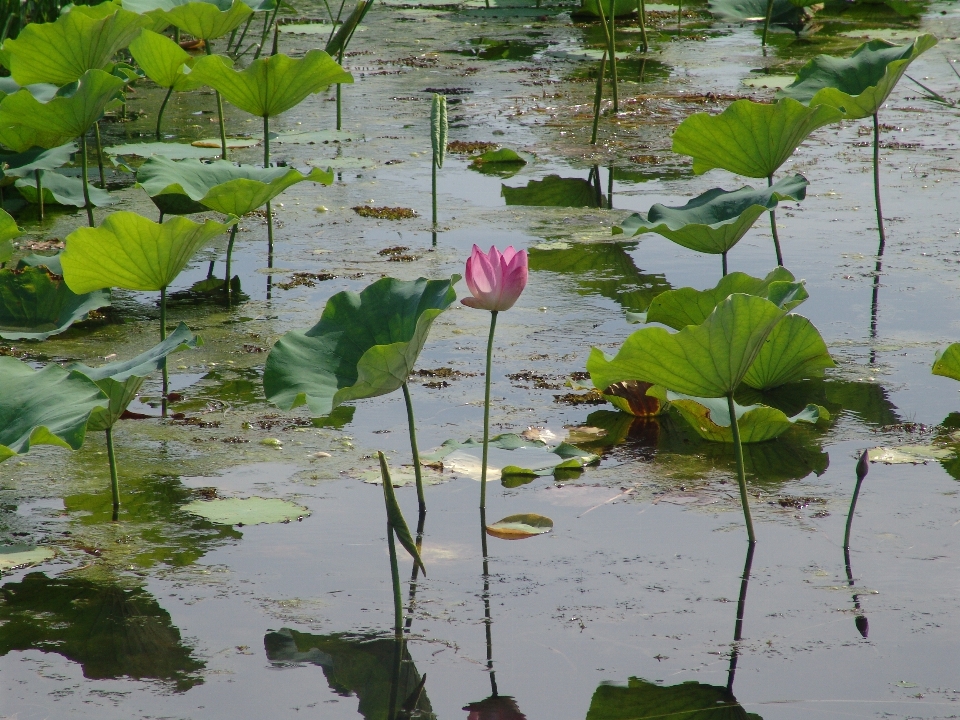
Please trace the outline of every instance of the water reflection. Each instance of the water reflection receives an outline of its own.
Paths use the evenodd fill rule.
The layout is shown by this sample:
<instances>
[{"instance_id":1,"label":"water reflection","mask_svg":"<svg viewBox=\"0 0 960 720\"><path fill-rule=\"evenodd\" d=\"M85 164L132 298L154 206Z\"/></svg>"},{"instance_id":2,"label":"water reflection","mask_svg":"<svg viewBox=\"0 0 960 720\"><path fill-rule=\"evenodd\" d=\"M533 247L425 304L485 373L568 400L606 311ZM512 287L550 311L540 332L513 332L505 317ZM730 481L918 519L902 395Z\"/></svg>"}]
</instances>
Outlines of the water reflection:
<instances>
[{"instance_id":1,"label":"water reflection","mask_svg":"<svg viewBox=\"0 0 960 720\"><path fill-rule=\"evenodd\" d=\"M555 243L529 248L528 255L529 268L534 271L558 273L569 277L572 282L568 285L582 296L597 295L613 300L627 311L636 312L645 312L653 298L672 287L662 274L645 273L636 266L629 252L637 247L637 242L580 244Z\"/></svg>"},{"instance_id":2,"label":"water reflection","mask_svg":"<svg viewBox=\"0 0 960 720\"><path fill-rule=\"evenodd\" d=\"M844 553L845 570L849 587L854 588L855 582L851 566L850 555L850 538L852 527L852 523L857 502L862 483L868 472L869 466L868 452L864 451L861 455L856 468L856 475L857 479L855 487L847 517L843 549ZM858 592L852 595L855 613L855 626L862 637L867 638L869 630L868 620L863 613Z\"/></svg>"},{"instance_id":3,"label":"water reflection","mask_svg":"<svg viewBox=\"0 0 960 720\"><path fill-rule=\"evenodd\" d=\"M565 178L558 175L549 175L540 180L531 180L524 186L514 188L503 184L500 191L507 205L555 207L590 208L604 207L606 203L603 195L599 175L591 170L589 179L575 178Z\"/></svg>"},{"instance_id":4,"label":"water reflection","mask_svg":"<svg viewBox=\"0 0 960 720\"><path fill-rule=\"evenodd\" d=\"M467 48L455 51L457 54L480 60L526 60L548 47L547 42L535 42L516 39L500 39L479 37L470 39Z\"/></svg>"},{"instance_id":5,"label":"water reflection","mask_svg":"<svg viewBox=\"0 0 960 720\"><path fill-rule=\"evenodd\" d=\"M268 632L263 639L267 658L275 667L285 667L307 664L320 665L331 690L341 696L358 698L358 711L367 720L388 720L413 716L426 719L434 717L424 686L425 676L420 676L404 642L373 635L341 633L326 635L316 635L285 628L275 632ZM395 710L396 704L391 698L400 698L400 708Z\"/></svg>"},{"instance_id":6,"label":"water reflection","mask_svg":"<svg viewBox=\"0 0 960 720\"><path fill-rule=\"evenodd\" d=\"M834 416L842 411L856 414L861 422L868 425L880 426L897 424L901 421L896 407L890 400L887 392L882 385L872 382L859 382L828 378L806 380L786 385L763 393L749 388L740 388L737 393L737 401L742 404L763 403L779 409L789 415L799 412L810 402L825 406Z\"/></svg>"},{"instance_id":7,"label":"water reflection","mask_svg":"<svg viewBox=\"0 0 960 720\"><path fill-rule=\"evenodd\" d=\"M49 578L44 573L30 573L19 582L5 584L0 590L0 656L13 651L37 650L58 654L81 665L84 677L91 679L112 679L125 677L164 681L181 693L203 682L196 673L205 667L182 642L179 630L172 625L170 615L142 588L108 580L91 580L74 577Z\"/></svg>"}]
</instances>

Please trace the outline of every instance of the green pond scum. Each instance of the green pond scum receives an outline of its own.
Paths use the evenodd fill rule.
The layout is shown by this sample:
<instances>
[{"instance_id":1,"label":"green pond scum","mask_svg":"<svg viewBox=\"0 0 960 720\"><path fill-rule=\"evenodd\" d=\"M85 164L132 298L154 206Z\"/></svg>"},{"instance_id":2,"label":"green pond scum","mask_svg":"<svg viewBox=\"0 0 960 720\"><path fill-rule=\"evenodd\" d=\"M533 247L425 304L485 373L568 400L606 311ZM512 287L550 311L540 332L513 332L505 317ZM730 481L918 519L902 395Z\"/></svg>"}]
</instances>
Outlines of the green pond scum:
<instances>
[{"instance_id":1,"label":"green pond scum","mask_svg":"<svg viewBox=\"0 0 960 720\"><path fill-rule=\"evenodd\" d=\"M960 114L960 4L951 0L305 0L114 0L77 3L0 1L0 718L465 720L807 720L824 717L939 719L958 715L960 452L960 275Z\"/></svg>"}]
</instances>

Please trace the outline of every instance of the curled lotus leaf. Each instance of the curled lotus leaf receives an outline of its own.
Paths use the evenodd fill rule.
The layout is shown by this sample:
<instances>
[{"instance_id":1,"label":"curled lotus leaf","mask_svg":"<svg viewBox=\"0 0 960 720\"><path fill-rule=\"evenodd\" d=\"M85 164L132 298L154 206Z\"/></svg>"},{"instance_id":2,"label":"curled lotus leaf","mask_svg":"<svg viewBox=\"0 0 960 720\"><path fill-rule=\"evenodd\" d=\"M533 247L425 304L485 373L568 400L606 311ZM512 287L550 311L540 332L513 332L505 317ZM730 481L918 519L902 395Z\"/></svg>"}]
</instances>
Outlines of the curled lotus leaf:
<instances>
[{"instance_id":1,"label":"curled lotus leaf","mask_svg":"<svg viewBox=\"0 0 960 720\"><path fill-rule=\"evenodd\" d=\"M240 109L259 117L274 117L297 105L309 95L316 93L333 84L353 83L353 76L345 71L325 52L318 50L311 50L298 60L282 54L256 60L243 70L235 70L226 59L218 56L205 56L196 62L191 72L198 81L219 91L224 98Z\"/></svg>"},{"instance_id":2,"label":"curled lotus leaf","mask_svg":"<svg viewBox=\"0 0 960 720\"><path fill-rule=\"evenodd\" d=\"M231 3L188 0L177 0L172 7L163 11L162 19L196 38L210 40L222 37L236 29L255 12L246 4L240 0L235 0Z\"/></svg>"},{"instance_id":3,"label":"curled lotus leaf","mask_svg":"<svg viewBox=\"0 0 960 720\"><path fill-rule=\"evenodd\" d=\"M625 380L639 380L663 386L672 391L697 397L723 397L737 388L762 348L763 343L787 311L767 299L735 292L722 301L701 324L687 326L675 333L656 327L639 329L628 337L614 358L609 358L598 348L593 348L587 362L587 369L595 386L604 388Z\"/></svg>"},{"instance_id":4,"label":"curled lotus leaf","mask_svg":"<svg viewBox=\"0 0 960 720\"><path fill-rule=\"evenodd\" d=\"M701 291L688 287L665 291L654 298L646 314L634 314L633 319L649 323L656 322L677 330L689 325L700 325L724 299L735 293L739 293L766 298L787 310L791 310L804 301L808 295L802 282L797 282L793 274L781 266L773 270L761 279L739 272L730 273L722 278L715 287Z\"/></svg>"},{"instance_id":5,"label":"curled lotus leaf","mask_svg":"<svg viewBox=\"0 0 960 720\"><path fill-rule=\"evenodd\" d=\"M816 327L805 317L789 314L780 321L769 335L760 352L744 378L745 384L760 390L767 390L803 379L822 377L825 369L836 366L824 341Z\"/></svg>"},{"instance_id":6,"label":"curled lotus leaf","mask_svg":"<svg viewBox=\"0 0 960 720\"><path fill-rule=\"evenodd\" d=\"M359 0L350 13L333 35L328 41L323 49L331 56L338 56L340 52L345 49L360 23L373 4L373 0Z\"/></svg>"},{"instance_id":7,"label":"curled lotus leaf","mask_svg":"<svg viewBox=\"0 0 960 720\"><path fill-rule=\"evenodd\" d=\"M176 277L199 249L230 226L210 220L201 224L182 217L173 217L161 225L132 212L122 211L112 213L97 228L78 228L66 237L64 250L60 257L65 280L74 292L81 293L109 287L119 287L131 290L154 291L166 288Z\"/></svg>"},{"instance_id":8,"label":"curled lotus leaf","mask_svg":"<svg viewBox=\"0 0 960 720\"><path fill-rule=\"evenodd\" d=\"M327 416L343 402L387 394L399 388L407 379L427 338L432 323L456 298L454 286L461 276L454 275L448 280L427 280L403 281L387 277L372 284L359 293L346 291L335 294L328 301L318 323L311 330L287 332L274 346L267 358L263 381L266 399L286 410L306 404L315 416Z\"/></svg>"},{"instance_id":9,"label":"curled lotus leaf","mask_svg":"<svg viewBox=\"0 0 960 720\"><path fill-rule=\"evenodd\" d=\"M183 68L191 68L196 59L181 48L177 43L163 35L145 28L141 33L129 46L130 52L148 78L159 86L165 88L171 88L178 92L189 91L203 86Z\"/></svg>"},{"instance_id":10,"label":"curled lotus leaf","mask_svg":"<svg viewBox=\"0 0 960 720\"><path fill-rule=\"evenodd\" d=\"M638 235L649 232L654 232L682 246L695 251L714 254L726 253L740 240L764 212L774 209L780 201L789 200L799 201L804 199L808 182L801 174L781 179L772 186L756 190L749 185L731 192L716 187L691 200L682 207L668 207L658 204L652 206L645 219L639 214L632 215L613 230L613 234Z\"/></svg>"},{"instance_id":11,"label":"curled lotus leaf","mask_svg":"<svg viewBox=\"0 0 960 720\"><path fill-rule=\"evenodd\" d=\"M163 213L180 214L211 209L228 215L241 216L263 206L290 186L303 181L310 181L329 185L334 181L333 173L315 168L305 175L290 167L274 167L262 168L250 165L239 166L223 160L210 163L202 163L196 160L174 161L166 158L156 157L147 160L138 170L137 181Z\"/></svg>"},{"instance_id":12,"label":"curled lotus leaf","mask_svg":"<svg viewBox=\"0 0 960 720\"><path fill-rule=\"evenodd\" d=\"M550 532L554 525L552 519L538 514L528 513L508 516L492 524L486 526L486 533L491 536L507 540L518 540L532 537Z\"/></svg>"},{"instance_id":13,"label":"curled lotus leaf","mask_svg":"<svg viewBox=\"0 0 960 720\"><path fill-rule=\"evenodd\" d=\"M658 398L648 395L647 391L652 387L651 383L635 380L626 380L611 385L601 390L604 398L618 409L636 417L651 417L661 414L665 408Z\"/></svg>"},{"instance_id":14,"label":"curled lotus leaf","mask_svg":"<svg viewBox=\"0 0 960 720\"><path fill-rule=\"evenodd\" d=\"M14 269L0 269L0 337L9 340L42 340L65 331L74 323L86 319L91 311L110 305L110 293L104 289L78 295L74 294L54 268L25 266Z\"/></svg>"},{"instance_id":15,"label":"curled lotus leaf","mask_svg":"<svg viewBox=\"0 0 960 720\"><path fill-rule=\"evenodd\" d=\"M125 81L101 70L89 70L76 82L66 86L52 99L45 103L39 102L26 88L4 98L0 103L0 125L18 125L61 138L53 146L62 145L64 141L81 136L102 116L105 107L125 85Z\"/></svg>"},{"instance_id":16,"label":"curled lotus leaf","mask_svg":"<svg viewBox=\"0 0 960 720\"><path fill-rule=\"evenodd\" d=\"M105 406L106 400L97 385L80 373L65 370L55 363L38 370L12 357L0 357L0 461L14 455L28 452L33 444L57 445L75 450L80 448L85 438L87 419L96 408Z\"/></svg>"},{"instance_id":17,"label":"curled lotus leaf","mask_svg":"<svg viewBox=\"0 0 960 720\"><path fill-rule=\"evenodd\" d=\"M75 177L68 177L52 171L40 170L39 174L41 179L41 187L45 204L78 207L84 207L86 203L83 192L83 183L81 178ZM35 177L29 176L15 180L15 187L27 201L35 204L39 202ZM88 183L87 187L90 203L97 207L103 207L115 204L118 200L107 191L96 187Z\"/></svg>"},{"instance_id":18,"label":"curled lotus leaf","mask_svg":"<svg viewBox=\"0 0 960 720\"><path fill-rule=\"evenodd\" d=\"M775 173L805 139L816 129L838 121L844 116L840 110L824 105L811 108L791 98L785 98L771 104L758 103L745 99L735 101L719 114L697 113L685 119L673 134L673 152L693 157L693 173L700 174L714 168L721 168L740 175L756 178L766 178Z\"/></svg>"},{"instance_id":19,"label":"curled lotus leaf","mask_svg":"<svg viewBox=\"0 0 960 720\"><path fill-rule=\"evenodd\" d=\"M152 21L111 3L103 3L97 11L83 6L73 6L69 12L63 12L55 22L31 23L25 26L16 39L7 40L2 47L9 60L8 66L15 81L21 85L37 83L50 83L61 86L77 81L89 70L103 70L111 64L116 53L127 46Z\"/></svg>"},{"instance_id":20,"label":"curled lotus leaf","mask_svg":"<svg viewBox=\"0 0 960 720\"><path fill-rule=\"evenodd\" d=\"M52 148L46 148L34 145L22 152L6 153L0 153L0 169L3 177L20 178L31 176L36 171L52 170L61 167L70 161L72 156L77 150L77 145L71 142Z\"/></svg>"},{"instance_id":21,"label":"curled lotus leaf","mask_svg":"<svg viewBox=\"0 0 960 720\"><path fill-rule=\"evenodd\" d=\"M703 439L714 442L733 443L733 438L729 410L726 398L713 398L693 397L668 391L661 387L654 387L650 392L675 409ZM809 404L799 413L790 417L778 409L760 404L745 406L734 403L741 443L756 443L774 439L799 422L815 425L821 421L826 422L830 420L830 413L820 405Z\"/></svg>"},{"instance_id":22,"label":"curled lotus leaf","mask_svg":"<svg viewBox=\"0 0 960 720\"><path fill-rule=\"evenodd\" d=\"M954 343L936 354L935 361L932 370L932 374L960 380L960 343Z\"/></svg>"},{"instance_id":23,"label":"curled lotus leaf","mask_svg":"<svg viewBox=\"0 0 960 720\"><path fill-rule=\"evenodd\" d=\"M779 92L778 96L791 98L811 106L827 105L841 110L846 118L857 119L873 115L884 103L912 61L937 44L937 37L924 33L907 46L895 45L884 40L873 40L859 46L849 58L840 58L827 55L817 56L801 68L794 83Z\"/></svg>"}]
</instances>

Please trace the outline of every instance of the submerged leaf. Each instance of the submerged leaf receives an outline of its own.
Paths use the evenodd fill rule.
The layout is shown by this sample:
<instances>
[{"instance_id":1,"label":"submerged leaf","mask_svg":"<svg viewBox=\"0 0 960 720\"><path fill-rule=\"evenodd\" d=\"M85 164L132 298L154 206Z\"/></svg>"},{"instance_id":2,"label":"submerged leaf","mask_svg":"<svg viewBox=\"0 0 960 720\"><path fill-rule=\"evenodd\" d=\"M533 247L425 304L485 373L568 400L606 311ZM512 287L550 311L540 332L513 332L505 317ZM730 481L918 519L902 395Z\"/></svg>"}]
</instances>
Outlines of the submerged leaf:
<instances>
[{"instance_id":1,"label":"submerged leaf","mask_svg":"<svg viewBox=\"0 0 960 720\"><path fill-rule=\"evenodd\" d=\"M870 462L886 464L925 464L930 461L949 459L955 457L956 453L954 449L928 445L904 445L896 447L879 447L868 449L867 455Z\"/></svg>"},{"instance_id":2,"label":"submerged leaf","mask_svg":"<svg viewBox=\"0 0 960 720\"><path fill-rule=\"evenodd\" d=\"M960 343L954 343L936 354L935 361L932 370L932 374L960 380Z\"/></svg>"},{"instance_id":3,"label":"submerged leaf","mask_svg":"<svg viewBox=\"0 0 960 720\"><path fill-rule=\"evenodd\" d=\"M229 525L250 525L285 522L301 519L311 514L308 508L284 500L273 498L269 499L254 496L247 498L220 498L212 500L196 500L181 507L183 511L202 517L214 523Z\"/></svg>"},{"instance_id":4,"label":"submerged leaf","mask_svg":"<svg viewBox=\"0 0 960 720\"><path fill-rule=\"evenodd\" d=\"M346 291L333 295L328 301L319 322L310 331L289 331L274 346L267 359L263 380L266 399L285 410L306 404L315 416L325 416L343 402L387 394L397 389L406 381L426 340L432 321L457 298L453 285L461 278L455 274L448 280L430 280L402 281L387 277L379 280L358 293Z\"/></svg>"},{"instance_id":5,"label":"submerged leaf","mask_svg":"<svg viewBox=\"0 0 960 720\"><path fill-rule=\"evenodd\" d=\"M415 563L426 576L426 571L418 550L399 506L397 502L385 457L382 452L378 452L387 517L389 526L400 543L413 559Z\"/></svg>"},{"instance_id":6,"label":"submerged leaf","mask_svg":"<svg viewBox=\"0 0 960 720\"><path fill-rule=\"evenodd\" d=\"M652 206L645 221L638 213L633 215L612 230L614 234L638 235L649 232L657 233L684 247L704 253L719 254L727 252L744 236L761 214L776 207L779 202L785 200L804 200L808 183L802 175L782 178L772 186L759 190L746 186L735 191L727 191L717 188L708 191L691 200L682 207L668 207L658 204Z\"/></svg>"},{"instance_id":7,"label":"submerged leaf","mask_svg":"<svg viewBox=\"0 0 960 720\"><path fill-rule=\"evenodd\" d=\"M83 192L83 183L80 177L68 177L52 171L40 171L41 185L45 204L78 207L84 207L86 203ZM35 177L31 175L17 180L15 186L22 196L29 202L35 204L39 203ZM117 203L118 199L105 190L96 187L88 183L87 187L90 203L96 207L104 207Z\"/></svg>"},{"instance_id":8,"label":"submerged leaf","mask_svg":"<svg viewBox=\"0 0 960 720\"><path fill-rule=\"evenodd\" d=\"M822 126L839 121L843 116L839 110L823 105L811 109L791 98L785 98L773 104L763 104L744 99L735 101L720 114L697 113L685 119L673 134L673 151L693 158L693 173L700 174L714 168L721 168L737 174L755 178L766 178L776 172L810 133Z\"/></svg>"},{"instance_id":9,"label":"submerged leaf","mask_svg":"<svg viewBox=\"0 0 960 720\"><path fill-rule=\"evenodd\" d=\"M132 212L123 211L110 214L98 228L77 228L65 238L66 248L60 256L66 282L74 292L81 293L108 287L119 287L131 290L159 290L167 287L176 277L199 249L217 235L225 231L230 225L208 220L201 225L181 217L174 217L161 225Z\"/></svg>"},{"instance_id":10,"label":"submerged leaf","mask_svg":"<svg viewBox=\"0 0 960 720\"><path fill-rule=\"evenodd\" d=\"M938 43L933 35L923 34L908 45L900 46L881 40L873 40L859 46L848 59L821 55L809 61L799 72L794 83L779 92L777 96L793 98L812 107L825 105L840 109L848 119L857 119L873 115L881 107L912 61Z\"/></svg>"},{"instance_id":11,"label":"submerged leaf","mask_svg":"<svg viewBox=\"0 0 960 720\"><path fill-rule=\"evenodd\" d=\"M508 516L492 524L486 526L486 533L494 537L507 540L517 540L532 537L550 532L553 528L554 523L550 518L537 514L529 513Z\"/></svg>"},{"instance_id":12,"label":"submerged leaf","mask_svg":"<svg viewBox=\"0 0 960 720\"><path fill-rule=\"evenodd\" d=\"M83 445L88 417L95 409L106 405L106 399L98 387L81 373L67 371L53 362L37 372L28 365L12 357L0 357L0 461L19 453L26 453L32 444L50 444L77 450Z\"/></svg>"}]
</instances>

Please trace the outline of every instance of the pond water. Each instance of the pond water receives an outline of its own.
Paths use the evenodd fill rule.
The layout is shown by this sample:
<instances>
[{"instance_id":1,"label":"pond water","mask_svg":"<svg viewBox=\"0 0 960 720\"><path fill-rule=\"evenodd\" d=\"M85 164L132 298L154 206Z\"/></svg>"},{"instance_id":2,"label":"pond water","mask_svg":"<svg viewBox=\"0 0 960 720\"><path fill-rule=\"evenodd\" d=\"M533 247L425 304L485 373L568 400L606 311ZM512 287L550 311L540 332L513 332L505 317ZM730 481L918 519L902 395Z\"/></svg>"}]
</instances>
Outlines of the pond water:
<instances>
[{"instance_id":1,"label":"pond water","mask_svg":"<svg viewBox=\"0 0 960 720\"><path fill-rule=\"evenodd\" d=\"M957 383L929 374L935 351L960 338L956 305L960 291L960 118L955 110L931 104L904 78L880 112L886 248L880 259L873 196L869 119L820 129L783 166L811 181L806 201L782 204L777 216L786 265L810 292L801 311L819 328L838 366L825 377L769 393L764 402L794 412L815 400L833 413L828 427L795 427L775 441L745 447L759 544L748 557L731 447L703 442L676 421L632 419L607 404L585 404L575 382L593 345L612 353L634 329L624 312L641 312L663 289L716 284L720 259L684 250L653 234L615 243L611 227L658 202L677 206L711 187L746 184L720 170L695 177L688 159L670 153L670 132L693 111L718 111L736 97L770 98L783 77L819 53L848 54L865 38L936 34L941 43L910 66L909 75L956 98L960 5L932 1L916 16L830 3L801 34L776 26L764 51L756 25L713 21L702 2L684 2L681 27L668 6L650 11L652 51L643 57L634 19L617 28L621 112L602 116L598 145L589 144L601 35L597 26L571 18L571 4L471 1L463 4L377 3L359 29L345 63L357 81L343 90L344 130L336 133L334 93L320 92L272 123L274 158L296 167L335 168L334 185L297 184L276 201L276 255L268 268L263 218L244 217L233 262L245 299L229 308L183 293L169 306L168 322L185 321L206 343L170 358L173 418L159 418L159 379L150 380L130 409L148 417L120 422L115 433L121 481L121 517L113 523L105 446L98 432L77 452L43 446L0 464L0 543L51 549L33 565L4 572L0 589L0 718L386 718L392 697L409 700L412 717L514 720L521 718L947 718L960 716L960 485L960 465L951 457L918 465L873 463L859 495L848 554L842 549L858 456L865 448L952 441L960 409ZM500 316L494 357L492 421L496 433L540 429L602 455L582 474L488 487L487 519L534 512L553 518L553 532L518 543L490 538L486 565L480 550L479 484L468 462L430 471L422 548L427 574L417 580L404 650L396 650L382 489L370 481L381 449L396 469L410 461L405 409L399 393L360 402L315 422L304 409L283 414L265 400L261 382L266 352L285 331L313 326L332 293L361 289L380 276L444 278L460 272L473 243L529 249L530 283L515 307ZM422 450L481 436L486 315L457 304L437 319L411 386ZM159 315L156 294L116 291L108 322L74 328L41 344L16 342L14 353L35 362L130 357L153 344ZM439 174L440 232L430 227L430 97L436 89L447 93L451 141L500 143L530 158L516 173L480 173L464 155L450 154ZM308 509L291 522L251 526L219 525L181 510L212 488L222 497L283 498ZM163 122L170 141L217 136L214 96L193 92L172 97ZM106 145L151 141L162 90L146 83L128 101L144 118L104 127ZM776 265L768 224L762 218L730 254L730 268L762 277ZM53 211L41 225L28 207L20 212L23 248L64 236L86 220L81 214ZM121 208L155 217L156 210L126 171L107 167ZM223 235L178 278L172 291L185 291L222 265ZM321 43L313 26L280 34L280 49L295 56ZM398 221L359 217L356 205L412 207L419 216ZM227 133L256 136L260 124L227 107ZM408 520L418 515L414 488L396 490ZM232 150L230 158L256 164L261 147ZM302 16L323 17L319 7L297 5Z\"/></svg>"}]
</instances>

